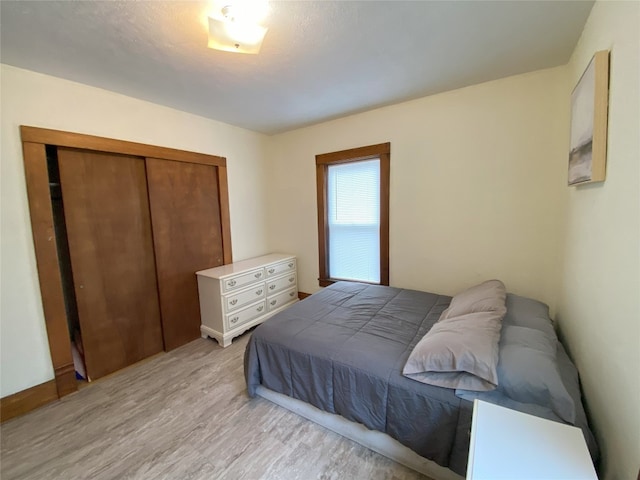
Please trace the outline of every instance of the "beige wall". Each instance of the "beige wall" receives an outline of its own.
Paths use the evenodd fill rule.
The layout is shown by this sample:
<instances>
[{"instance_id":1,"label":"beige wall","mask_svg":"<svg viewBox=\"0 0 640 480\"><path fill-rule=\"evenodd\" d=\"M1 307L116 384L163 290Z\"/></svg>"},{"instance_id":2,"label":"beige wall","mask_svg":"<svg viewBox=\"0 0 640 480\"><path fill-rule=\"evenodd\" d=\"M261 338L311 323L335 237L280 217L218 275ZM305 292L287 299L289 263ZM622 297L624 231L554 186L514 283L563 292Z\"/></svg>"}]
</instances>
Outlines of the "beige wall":
<instances>
[{"instance_id":1,"label":"beige wall","mask_svg":"<svg viewBox=\"0 0 640 480\"><path fill-rule=\"evenodd\" d=\"M1 131L1 238L0 357L0 396L5 396L53 378L42 309L30 226L19 131L20 124L71 131L225 156L228 166L232 244L234 260L266 253L265 227L263 211L265 203L265 163L263 157L265 136L259 134L157 105L68 81L3 65L0 74L2 90Z\"/></svg>"},{"instance_id":2,"label":"beige wall","mask_svg":"<svg viewBox=\"0 0 640 480\"><path fill-rule=\"evenodd\" d=\"M561 67L499 80L400 104L274 136L269 141L269 241L271 248L293 253L299 257L299 289L311 293L318 289L318 264L315 165L316 154L390 141L391 147L390 250L390 285L452 294L478 281L495 277L503 279L509 290L541 299L553 306L557 289L560 213L559 205L566 189L566 144L569 116L566 94L566 69Z\"/></svg>"},{"instance_id":3,"label":"beige wall","mask_svg":"<svg viewBox=\"0 0 640 480\"><path fill-rule=\"evenodd\" d=\"M569 64L570 88L576 83L595 52L604 49L610 50L610 79L607 178L604 183L566 189L564 201L566 205L566 237L564 242L563 269L558 314L560 330L580 371L584 390L593 425L604 454L602 471L604 479L636 479L640 465L640 95L640 2L596 2Z\"/></svg>"}]
</instances>

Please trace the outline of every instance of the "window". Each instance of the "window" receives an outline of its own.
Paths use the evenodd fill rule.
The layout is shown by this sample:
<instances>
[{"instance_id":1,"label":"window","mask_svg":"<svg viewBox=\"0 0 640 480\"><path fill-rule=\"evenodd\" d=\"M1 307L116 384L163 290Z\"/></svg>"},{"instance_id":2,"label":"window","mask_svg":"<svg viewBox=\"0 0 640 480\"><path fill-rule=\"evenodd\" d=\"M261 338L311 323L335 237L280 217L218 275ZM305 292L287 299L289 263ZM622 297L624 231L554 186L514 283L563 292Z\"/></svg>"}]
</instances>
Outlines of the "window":
<instances>
[{"instance_id":1,"label":"window","mask_svg":"<svg viewBox=\"0 0 640 480\"><path fill-rule=\"evenodd\" d=\"M390 143L376 145L318 155L316 157L318 209L319 261L320 286L326 286L338 280L350 280L385 285L389 285L389 191Z\"/></svg>"}]
</instances>

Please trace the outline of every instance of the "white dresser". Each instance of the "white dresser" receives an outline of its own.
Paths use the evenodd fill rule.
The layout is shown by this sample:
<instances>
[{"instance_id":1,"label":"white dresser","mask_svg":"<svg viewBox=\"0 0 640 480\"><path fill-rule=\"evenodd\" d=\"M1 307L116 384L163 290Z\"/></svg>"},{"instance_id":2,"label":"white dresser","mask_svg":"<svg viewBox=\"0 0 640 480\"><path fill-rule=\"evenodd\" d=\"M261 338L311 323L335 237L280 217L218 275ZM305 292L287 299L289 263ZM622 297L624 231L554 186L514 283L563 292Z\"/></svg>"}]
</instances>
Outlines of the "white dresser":
<instances>
[{"instance_id":1,"label":"white dresser","mask_svg":"<svg viewBox=\"0 0 640 480\"><path fill-rule=\"evenodd\" d=\"M201 315L201 334L203 338L210 337L215 338L222 347L230 345L233 338L267 319L271 316L298 301L296 260L295 256L283 254L271 254L197 272L198 286Z\"/></svg>"}]
</instances>

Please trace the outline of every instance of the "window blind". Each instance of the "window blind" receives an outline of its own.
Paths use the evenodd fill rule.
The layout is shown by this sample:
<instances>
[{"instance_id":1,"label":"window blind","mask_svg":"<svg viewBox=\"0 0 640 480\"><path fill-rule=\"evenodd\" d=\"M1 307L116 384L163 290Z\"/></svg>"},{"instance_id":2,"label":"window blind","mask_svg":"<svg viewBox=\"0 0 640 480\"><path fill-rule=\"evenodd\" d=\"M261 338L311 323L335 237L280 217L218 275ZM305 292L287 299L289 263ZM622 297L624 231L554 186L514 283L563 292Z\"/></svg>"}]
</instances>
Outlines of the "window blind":
<instances>
[{"instance_id":1,"label":"window blind","mask_svg":"<svg viewBox=\"0 0 640 480\"><path fill-rule=\"evenodd\" d=\"M327 204L329 237L329 274L331 278L380 283L380 159L375 159L328 166Z\"/></svg>"}]
</instances>

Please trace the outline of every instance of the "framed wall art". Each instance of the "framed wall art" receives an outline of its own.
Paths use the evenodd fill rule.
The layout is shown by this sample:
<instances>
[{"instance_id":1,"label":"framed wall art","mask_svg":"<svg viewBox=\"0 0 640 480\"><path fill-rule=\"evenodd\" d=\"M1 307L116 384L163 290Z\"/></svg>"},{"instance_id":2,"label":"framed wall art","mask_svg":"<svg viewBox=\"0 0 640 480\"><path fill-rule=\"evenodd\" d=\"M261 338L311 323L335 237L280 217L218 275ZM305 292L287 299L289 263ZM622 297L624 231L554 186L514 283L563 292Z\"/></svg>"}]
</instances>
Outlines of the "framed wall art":
<instances>
[{"instance_id":1,"label":"framed wall art","mask_svg":"<svg viewBox=\"0 0 640 480\"><path fill-rule=\"evenodd\" d=\"M609 51L598 51L593 57L574 89L571 98L571 133L568 172L568 185L574 185L604 181L606 169L607 133L609 67Z\"/></svg>"}]
</instances>

